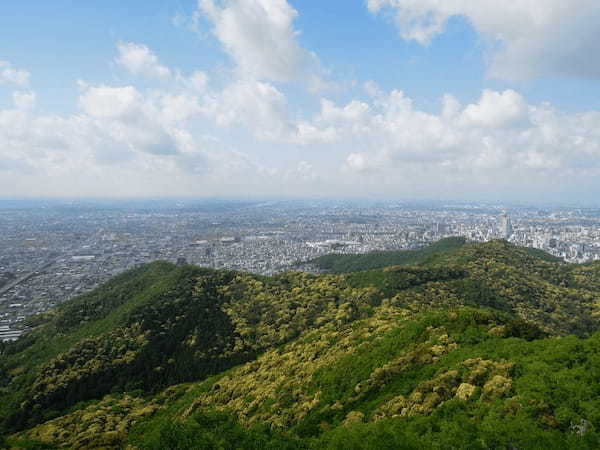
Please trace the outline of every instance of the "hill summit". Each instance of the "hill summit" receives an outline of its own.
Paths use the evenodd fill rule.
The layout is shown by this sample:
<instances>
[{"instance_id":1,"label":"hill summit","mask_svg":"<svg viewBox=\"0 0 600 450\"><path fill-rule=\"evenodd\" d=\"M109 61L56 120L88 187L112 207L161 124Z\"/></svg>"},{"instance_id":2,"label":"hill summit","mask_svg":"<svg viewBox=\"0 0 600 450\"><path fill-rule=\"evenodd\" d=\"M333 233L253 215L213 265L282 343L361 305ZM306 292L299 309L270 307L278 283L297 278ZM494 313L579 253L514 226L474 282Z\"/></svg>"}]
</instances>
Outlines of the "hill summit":
<instances>
[{"instance_id":1,"label":"hill summit","mask_svg":"<svg viewBox=\"0 0 600 450\"><path fill-rule=\"evenodd\" d=\"M4 446L15 448L82 448L197 449L230 448L276 449L519 448L600 448L600 400L597 381L600 375L600 264L567 265L544 253L516 247L502 240L473 245L454 238L423 250L325 258L315 262L331 272L319 275L295 272L270 277L157 262L124 273L91 292L67 302L50 312L30 319L31 331L17 342L0 346L0 416Z\"/></svg>"}]
</instances>

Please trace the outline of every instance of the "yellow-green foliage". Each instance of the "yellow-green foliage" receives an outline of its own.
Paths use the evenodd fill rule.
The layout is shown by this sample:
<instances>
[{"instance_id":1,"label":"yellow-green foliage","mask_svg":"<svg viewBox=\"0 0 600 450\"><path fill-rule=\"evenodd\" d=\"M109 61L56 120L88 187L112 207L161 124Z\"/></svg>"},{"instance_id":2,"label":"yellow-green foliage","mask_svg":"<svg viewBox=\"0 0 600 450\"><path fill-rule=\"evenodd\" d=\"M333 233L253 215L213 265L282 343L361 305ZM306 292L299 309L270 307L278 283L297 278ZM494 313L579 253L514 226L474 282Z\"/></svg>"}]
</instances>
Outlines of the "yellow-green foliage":
<instances>
[{"instance_id":1,"label":"yellow-green foliage","mask_svg":"<svg viewBox=\"0 0 600 450\"><path fill-rule=\"evenodd\" d=\"M126 440L129 430L134 424L151 416L155 413L159 406L142 399L125 395L120 397L108 396L100 402L57 419L52 420L14 437L16 447L21 438L55 445L62 448L95 448L114 449L121 448Z\"/></svg>"},{"instance_id":2,"label":"yellow-green foliage","mask_svg":"<svg viewBox=\"0 0 600 450\"><path fill-rule=\"evenodd\" d=\"M573 266L572 271L575 285L584 287L589 290L600 291L600 265L599 261L594 263L588 264L583 265Z\"/></svg>"},{"instance_id":3,"label":"yellow-green foliage","mask_svg":"<svg viewBox=\"0 0 600 450\"><path fill-rule=\"evenodd\" d=\"M235 413L242 422L247 424L266 423L282 428L296 425L317 408L340 409L363 400L367 395L380 391L389 383L411 368L438 362L440 358L458 348L458 344L449 336L444 328L430 326L424 329L423 342L414 344L402 349L395 349L399 356L389 355L389 362L376 367L357 384L346 400L337 399L335 403L323 404L321 391L313 389L315 374L320 370L334 365L344 358L350 358L365 346L382 339L391 332L396 332L412 322L410 313L405 310L383 306L378 308L372 317L341 328L336 324L330 324L307 334L282 349L269 351L256 360L235 370L215 383L210 391L200 396L182 416L187 417L202 408L214 408Z\"/></svg>"},{"instance_id":4,"label":"yellow-green foliage","mask_svg":"<svg viewBox=\"0 0 600 450\"><path fill-rule=\"evenodd\" d=\"M473 244L465 245L451 255L441 256L427 262L426 267L433 269L447 267L464 270L467 275L463 280L430 282L413 290L402 290L387 300L388 304L403 306L418 311L467 306L485 306L517 314L521 319L534 323L549 334L558 335L576 334L585 335L598 329L597 317L600 312L600 265L596 264L577 266L544 259L534 256L526 249L515 247L503 241L493 241L485 244Z\"/></svg>"},{"instance_id":5,"label":"yellow-green foliage","mask_svg":"<svg viewBox=\"0 0 600 450\"><path fill-rule=\"evenodd\" d=\"M472 278L483 281L502 297L508 299L512 309L523 319L537 323L542 329L553 334L566 334L582 327L581 319L598 311L600 303L600 293L578 288L567 288L550 283L534 273L525 273L519 268L492 260L476 260L465 265Z\"/></svg>"},{"instance_id":6,"label":"yellow-green foliage","mask_svg":"<svg viewBox=\"0 0 600 450\"><path fill-rule=\"evenodd\" d=\"M343 357L351 355L360 349L362 343L381 337L398 326L400 320L406 317L407 311L384 308L380 308L373 317L340 329L337 323L330 323L316 331L312 331L284 348L267 352L256 360L235 370L215 383L210 391L200 396L183 415L188 416L203 407L215 408L234 412L242 422L249 424L260 422L272 424L273 426L284 427L297 423L320 403L320 392L311 392L310 388L313 375L320 369L328 366Z\"/></svg>"},{"instance_id":7,"label":"yellow-green foliage","mask_svg":"<svg viewBox=\"0 0 600 450\"><path fill-rule=\"evenodd\" d=\"M221 287L218 292L225 297L224 311L230 316L240 337L257 348L268 348L295 338L303 331L313 327L331 323L342 325L367 315L371 306L377 303L381 295L375 287L354 288L349 287L342 276L318 276L297 272L279 276L267 283L249 274L239 274L228 284Z\"/></svg>"},{"instance_id":8,"label":"yellow-green foliage","mask_svg":"<svg viewBox=\"0 0 600 450\"><path fill-rule=\"evenodd\" d=\"M427 327L428 340L423 343L415 345L414 348L380 367L372 371L367 380L356 385L354 389L356 395L349 400L352 402L357 401L363 397L368 393L382 389L393 379L409 368L416 365L431 364L437 362L444 355L457 349L459 345L451 338L446 333L444 328Z\"/></svg>"},{"instance_id":9,"label":"yellow-green foliage","mask_svg":"<svg viewBox=\"0 0 600 450\"><path fill-rule=\"evenodd\" d=\"M416 291L401 291L391 298L383 300L384 303L393 306L401 306L409 309L414 312L418 312L443 308L453 308L460 307L465 305L465 300L458 295L445 283L432 282Z\"/></svg>"},{"instance_id":10,"label":"yellow-green foliage","mask_svg":"<svg viewBox=\"0 0 600 450\"><path fill-rule=\"evenodd\" d=\"M457 398L464 401L471 399L481 391L481 400L490 400L507 394L513 385L510 373L515 364L508 362L499 362L475 358L466 360L462 363L459 370L452 370L444 372L431 380L421 382L408 397L401 395L395 397L378 407L372 416L375 421L389 418L404 417L431 413L444 402L452 398Z\"/></svg>"}]
</instances>

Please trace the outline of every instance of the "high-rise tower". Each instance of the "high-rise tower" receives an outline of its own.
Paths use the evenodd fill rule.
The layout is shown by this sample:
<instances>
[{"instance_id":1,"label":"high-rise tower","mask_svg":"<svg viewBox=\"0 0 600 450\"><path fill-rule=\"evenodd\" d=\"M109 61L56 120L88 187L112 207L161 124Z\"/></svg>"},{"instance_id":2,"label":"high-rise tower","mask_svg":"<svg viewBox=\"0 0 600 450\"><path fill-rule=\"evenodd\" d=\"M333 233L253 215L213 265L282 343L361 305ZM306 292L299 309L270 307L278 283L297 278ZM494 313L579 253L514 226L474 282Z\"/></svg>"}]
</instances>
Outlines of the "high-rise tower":
<instances>
[{"instance_id":1,"label":"high-rise tower","mask_svg":"<svg viewBox=\"0 0 600 450\"><path fill-rule=\"evenodd\" d=\"M500 220L500 232L503 238L506 239L510 238L510 237L513 233L513 229L512 225L511 220L507 213L503 213Z\"/></svg>"}]
</instances>

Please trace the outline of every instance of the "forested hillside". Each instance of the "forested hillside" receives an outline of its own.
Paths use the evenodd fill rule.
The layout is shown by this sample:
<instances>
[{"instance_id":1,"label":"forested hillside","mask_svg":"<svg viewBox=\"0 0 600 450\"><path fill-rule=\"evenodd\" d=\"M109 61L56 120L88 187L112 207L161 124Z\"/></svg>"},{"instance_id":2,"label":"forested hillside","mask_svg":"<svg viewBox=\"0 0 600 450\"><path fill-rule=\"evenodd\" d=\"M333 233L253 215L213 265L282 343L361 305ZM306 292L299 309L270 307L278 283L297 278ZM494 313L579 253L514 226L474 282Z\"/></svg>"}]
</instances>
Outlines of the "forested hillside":
<instances>
[{"instance_id":1,"label":"forested hillside","mask_svg":"<svg viewBox=\"0 0 600 450\"><path fill-rule=\"evenodd\" d=\"M463 246L466 242L465 238L457 237L443 239L427 247L415 250L393 251L376 251L364 254L330 254L319 257L311 261L317 268L334 273L344 273L374 269L397 265L412 265L426 263L430 257L445 253L452 254Z\"/></svg>"},{"instance_id":2,"label":"forested hillside","mask_svg":"<svg viewBox=\"0 0 600 450\"><path fill-rule=\"evenodd\" d=\"M348 259L331 274L315 275L297 272L270 277L157 262L125 273L90 293L66 303L50 313L30 319L34 329L20 341L0 346L0 418L6 446L17 448L226 448L345 448L599 448L600 439L600 264L566 265L545 254L517 248L501 240L479 245L451 239L429 249L386 258ZM392 258L395 265L379 266Z\"/></svg>"}]
</instances>

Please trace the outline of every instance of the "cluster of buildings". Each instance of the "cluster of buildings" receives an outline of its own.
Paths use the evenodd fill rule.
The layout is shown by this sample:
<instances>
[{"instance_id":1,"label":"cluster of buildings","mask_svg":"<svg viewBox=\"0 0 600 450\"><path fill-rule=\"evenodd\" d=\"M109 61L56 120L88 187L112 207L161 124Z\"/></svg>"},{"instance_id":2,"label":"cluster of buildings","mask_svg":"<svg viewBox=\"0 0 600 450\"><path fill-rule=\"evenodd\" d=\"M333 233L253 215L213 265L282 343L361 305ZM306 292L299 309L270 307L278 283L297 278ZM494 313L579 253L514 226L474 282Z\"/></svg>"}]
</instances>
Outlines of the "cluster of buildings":
<instances>
[{"instance_id":1,"label":"cluster of buildings","mask_svg":"<svg viewBox=\"0 0 600 450\"><path fill-rule=\"evenodd\" d=\"M117 274L141 264L157 260L247 271L267 275L297 268L299 264L331 252L348 253L418 248L447 236L464 236L474 242L502 238L520 245L543 249L570 262L586 262L600 259L600 213L594 210L519 208L476 204L430 205L398 203L299 202L241 203L213 203L197 206L142 207L136 204L125 207L95 207L76 205L53 205L46 207L0 208L0 320L0 340L14 339L21 333L27 316L45 311L61 302L90 290Z\"/></svg>"},{"instance_id":2,"label":"cluster of buildings","mask_svg":"<svg viewBox=\"0 0 600 450\"><path fill-rule=\"evenodd\" d=\"M600 260L600 225L598 217L588 211L568 210L546 214L539 212L534 214L516 210L511 216L504 211L495 219L491 217L478 223L467 225L463 224L450 230L450 235L460 235L477 242L484 242L494 239L505 239L519 246L541 249L559 258L571 263L586 263Z\"/></svg>"}]
</instances>

